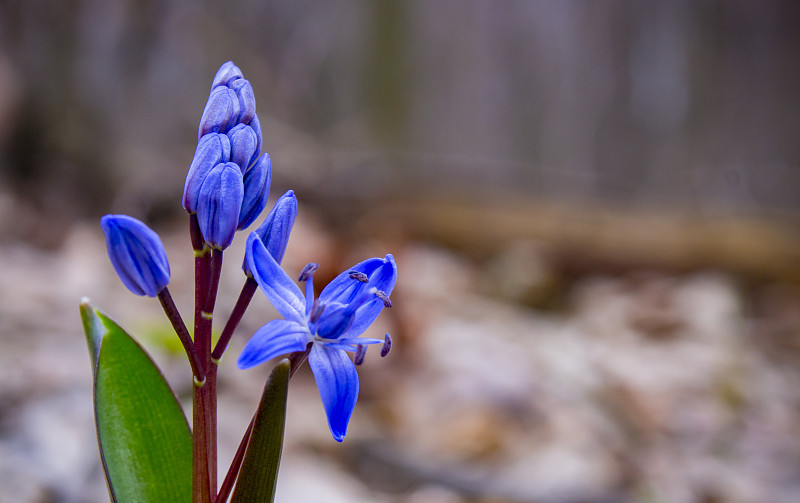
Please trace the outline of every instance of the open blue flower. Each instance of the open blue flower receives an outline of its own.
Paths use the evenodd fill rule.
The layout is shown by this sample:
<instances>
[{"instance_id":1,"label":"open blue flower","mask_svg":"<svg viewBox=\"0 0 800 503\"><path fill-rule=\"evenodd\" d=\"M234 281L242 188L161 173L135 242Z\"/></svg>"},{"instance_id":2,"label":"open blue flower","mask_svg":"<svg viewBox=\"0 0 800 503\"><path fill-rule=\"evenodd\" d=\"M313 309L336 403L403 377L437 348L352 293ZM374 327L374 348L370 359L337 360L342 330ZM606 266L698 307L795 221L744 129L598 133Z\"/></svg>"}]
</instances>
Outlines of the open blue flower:
<instances>
[{"instance_id":1,"label":"open blue flower","mask_svg":"<svg viewBox=\"0 0 800 503\"><path fill-rule=\"evenodd\" d=\"M315 299L312 277L318 265L308 264L299 278L307 283L305 296L267 250L262 240L253 233L248 238L245 259L254 278L270 301L285 319L271 321L259 329L246 345L238 360L239 368L246 369L287 353L305 351L310 343L309 363L317 383L333 437L341 442L345 436L348 424L358 396L359 384L356 369L346 352L356 352L360 346L383 343L383 339L358 338L378 317L383 308L392 306L389 297L396 281L397 271L393 255L366 260L343 272L323 289L318 299Z\"/></svg>"}]
</instances>

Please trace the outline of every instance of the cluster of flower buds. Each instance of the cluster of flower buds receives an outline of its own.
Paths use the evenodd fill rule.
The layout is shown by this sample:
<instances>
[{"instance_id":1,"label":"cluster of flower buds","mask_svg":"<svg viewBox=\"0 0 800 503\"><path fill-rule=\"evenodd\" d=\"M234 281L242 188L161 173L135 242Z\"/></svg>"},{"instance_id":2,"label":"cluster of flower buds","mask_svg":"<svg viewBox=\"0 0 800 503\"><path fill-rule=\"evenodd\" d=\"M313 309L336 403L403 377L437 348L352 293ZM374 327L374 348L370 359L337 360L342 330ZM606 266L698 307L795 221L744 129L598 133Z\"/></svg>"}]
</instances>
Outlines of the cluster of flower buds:
<instances>
[{"instance_id":1,"label":"cluster of flower buds","mask_svg":"<svg viewBox=\"0 0 800 503\"><path fill-rule=\"evenodd\" d=\"M261 153L262 133L255 111L255 102L252 87L235 64L229 61L220 68L213 81L211 92L200 121L198 144L185 181L182 203L188 214L196 214L199 228L206 244L211 248L226 249L231 243L236 231L249 227L262 212L267 201L271 178L271 162L268 153ZM139 220L125 215L105 215L101 222L112 264L125 285L135 294L155 297L169 284L169 266L164 248L158 235ZM298 208L296 197L291 189L280 198L264 222L255 232L278 262L282 260ZM246 263L243 267L247 277L251 276Z\"/></svg>"},{"instance_id":2,"label":"cluster of flower buds","mask_svg":"<svg viewBox=\"0 0 800 503\"><path fill-rule=\"evenodd\" d=\"M256 114L256 106L252 86L243 76L241 70L230 61L220 67L213 81L211 91L200 121L198 131L198 144L185 183L183 197L183 207L191 214L196 214L203 238L208 246L218 249L225 249L230 245L236 231L250 226L265 207L271 179L271 162L268 153L260 154L262 143L261 127Z\"/></svg>"}]
</instances>

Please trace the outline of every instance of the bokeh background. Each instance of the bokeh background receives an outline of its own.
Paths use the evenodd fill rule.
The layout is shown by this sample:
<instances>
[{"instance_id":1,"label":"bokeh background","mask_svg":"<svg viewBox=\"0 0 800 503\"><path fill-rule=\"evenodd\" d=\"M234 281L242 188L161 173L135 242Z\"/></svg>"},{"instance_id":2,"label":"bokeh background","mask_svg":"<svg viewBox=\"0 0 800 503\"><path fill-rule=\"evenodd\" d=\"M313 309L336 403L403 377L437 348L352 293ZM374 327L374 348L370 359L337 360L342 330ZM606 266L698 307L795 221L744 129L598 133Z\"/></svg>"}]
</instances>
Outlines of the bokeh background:
<instances>
[{"instance_id":1,"label":"bokeh background","mask_svg":"<svg viewBox=\"0 0 800 503\"><path fill-rule=\"evenodd\" d=\"M234 59L254 86L266 149L273 160L272 200L291 187L300 198L301 212L284 264L292 272L310 260L322 263L318 286L363 257L395 253L401 274L393 302L370 333L391 332L396 347L386 360L371 352L361 370L362 394L344 445L331 440L310 371L302 370L292 382L286 450L277 492L280 502L494 503L793 502L800 500L800 4L794 1L468 0L304 1L8 0L0 3L0 502L101 502L107 499L93 431L89 366L76 305L84 294L135 334L161 364L181 399L190 402L190 375L157 304L127 293L109 265L97 219L108 212L133 214L161 232L172 263L171 291L186 314L191 311L191 254L180 197L211 79L221 63ZM221 367L221 466L226 466L258 399L269 366L245 372L235 369L235 355L252 332L277 314L258 293ZM218 307L229 312L243 280L239 267L243 234L229 252Z\"/></svg>"}]
</instances>

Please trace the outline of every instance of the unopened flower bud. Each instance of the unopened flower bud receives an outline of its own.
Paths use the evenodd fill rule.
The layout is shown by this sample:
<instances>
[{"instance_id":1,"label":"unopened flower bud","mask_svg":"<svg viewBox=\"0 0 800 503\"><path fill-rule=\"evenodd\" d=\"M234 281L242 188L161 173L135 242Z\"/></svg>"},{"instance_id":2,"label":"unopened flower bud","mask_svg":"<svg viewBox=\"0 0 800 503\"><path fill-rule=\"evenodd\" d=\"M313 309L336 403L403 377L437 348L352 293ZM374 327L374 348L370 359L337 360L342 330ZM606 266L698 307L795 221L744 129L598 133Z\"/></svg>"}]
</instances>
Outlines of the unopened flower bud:
<instances>
[{"instance_id":1,"label":"unopened flower bud","mask_svg":"<svg viewBox=\"0 0 800 503\"><path fill-rule=\"evenodd\" d=\"M243 75L241 71L231 60L221 65L214 78L212 84L212 89L221 85L226 86L230 84L233 80L243 78Z\"/></svg>"},{"instance_id":2,"label":"unopened flower bud","mask_svg":"<svg viewBox=\"0 0 800 503\"><path fill-rule=\"evenodd\" d=\"M271 163L268 153L263 153L244 174L243 182L244 184L244 195L237 228L241 230L249 227L261 213L266 205L271 179Z\"/></svg>"},{"instance_id":3,"label":"unopened flower bud","mask_svg":"<svg viewBox=\"0 0 800 503\"><path fill-rule=\"evenodd\" d=\"M202 184L197 205L197 217L199 226L205 241L210 247L218 249L225 249L231 244L236 230L243 198L243 178L241 172L236 164L229 162L214 167L206 177Z\"/></svg>"},{"instance_id":4,"label":"unopened flower bud","mask_svg":"<svg viewBox=\"0 0 800 503\"><path fill-rule=\"evenodd\" d=\"M254 130L248 125L240 123L233 127L227 134L230 141L231 149L231 154L230 161L238 164L243 174L251 164L258 157L258 152L256 149L258 145L258 139Z\"/></svg>"},{"instance_id":5,"label":"unopened flower bud","mask_svg":"<svg viewBox=\"0 0 800 503\"><path fill-rule=\"evenodd\" d=\"M257 140L255 151L257 153L261 151L262 145L262 132L259 119L257 115L254 115L250 122L248 124L253 130L256 134Z\"/></svg>"},{"instance_id":6,"label":"unopened flower bud","mask_svg":"<svg viewBox=\"0 0 800 503\"><path fill-rule=\"evenodd\" d=\"M169 283L170 271L166 253L158 235L141 221L126 215L105 215L101 220L101 227L106 237L108 253L111 262L118 275L127 288L136 295L155 297Z\"/></svg>"},{"instance_id":7,"label":"unopened flower bud","mask_svg":"<svg viewBox=\"0 0 800 503\"><path fill-rule=\"evenodd\" d=\"M281 263L298 210L298 206L296 197L293 191L289 190L277 200L274 206L262 224L253 232L264 244L267 250L277 263ZM245 260L243 265L243 269L246 275L253 276Z\"/></svg>"},{"instance_id":8,"label":"unopened flower bud","mask_svg":"<svg viewBox=\"0 0 800 503\"><path fill-rule=\"evenodd\" d=\"M236 124L236 121L241 112L240 101L235 92L226 86L219 86L212 90L207 102L200 121L198 129L198 139L207 134L212 132L219 133L225 133Z\"/></svg>"},{"instance_id":9,"label":"unopened flower bud","mask_svg":"<svg viewBox=\"0 0 800 503\"><path fill-rule=\"evenodd\" d=\"M219 164L229 162L231 153L231 143L225 134L210 133L205 135L200 139L186 178L182 203L184 208L191 214L197 212L197 202L202 184L206 177L213 167Z\"/></svg>"},{"instance_id":10,"label":"unopened flower bud","mask_svg":"<svg viewBox=\"0 0 800 503\"><path fill-rule=\"evenodd\" d=\"M251 85L248 80L243 78L231 81L228 86L236 95L239 101L239 112L235 118L236 122L246 124L250 122L255 115L256 111L256 105L254 93Z\"/></svg>"}]
</instances>

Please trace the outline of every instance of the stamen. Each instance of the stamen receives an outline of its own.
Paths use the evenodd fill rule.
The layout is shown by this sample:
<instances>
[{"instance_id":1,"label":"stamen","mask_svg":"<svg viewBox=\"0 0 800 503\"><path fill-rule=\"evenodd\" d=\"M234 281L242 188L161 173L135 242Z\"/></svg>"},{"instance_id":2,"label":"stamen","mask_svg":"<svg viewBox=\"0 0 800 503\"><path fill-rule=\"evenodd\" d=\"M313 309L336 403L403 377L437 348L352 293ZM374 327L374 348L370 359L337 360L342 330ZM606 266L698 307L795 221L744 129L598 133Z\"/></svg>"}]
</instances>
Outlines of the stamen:
<instances>
[{"instance_id":1,"label":"stamen","mask_svg":"<svg viewBox=\"0 0 800 503\"><path fill-rule=\"evenodd\" d=\"M319 299L315 299L310 312L309 319L310 323L316 323L319 319L323 311L325 306L319 304Z\"/></svg>"},{"instance_id":2,"label":"stamen","mask_svg":"<svg viewBox=\"0 0 800 503\"><path fill-rule=\"evenodd\" d=\"M391 301L386 293L380 290L376 290L372 293L376 296L383 301L385 307L389 308L393 307Z\"/></svg>"},{"instance_id":3,"label":"stamen","mask_svg":"<svg viewBox=\"0 0 800 503\"><path fill-rule=\"evenodd\" d=\"M303 269L299 277L298 281L303 282L307 281L319 267L319 264L315 263L308 263Z\"/></svg>"},{"instance_id":4,"label":"stamen","mask_svg":"<svg viewBox=\"0 0 800 503\"><path fill-rule=\"evenodd\" d=\"M380 356L383 357L387 356L391 349L392 345L392 339L390 335L391 334L386 333L384 343L381 349Z\"/></svg>"},{"instance_id":5,"label":"stamen","mask_svg":"<svg viewBox=\"0 0 800 503\"><path fill-rule=\"evenodd\" d=\"M352 270L354 271L349 271L349 276L350 278L358 281L363 283L367 283L369 280L368 276L365 273Z\"/></svg>"},{"instance_id":6,"label":"stamen","mask_svg":"<svg viewBox=\"0 0 800 503\"><path fill-rule=\"evenodd\" d=\"M362 364L365 358L367 347L364 345L358 344L354 359L354 364L358 366Z\"/></svg>"}]
</instances>

